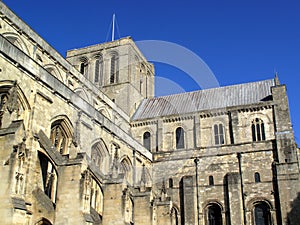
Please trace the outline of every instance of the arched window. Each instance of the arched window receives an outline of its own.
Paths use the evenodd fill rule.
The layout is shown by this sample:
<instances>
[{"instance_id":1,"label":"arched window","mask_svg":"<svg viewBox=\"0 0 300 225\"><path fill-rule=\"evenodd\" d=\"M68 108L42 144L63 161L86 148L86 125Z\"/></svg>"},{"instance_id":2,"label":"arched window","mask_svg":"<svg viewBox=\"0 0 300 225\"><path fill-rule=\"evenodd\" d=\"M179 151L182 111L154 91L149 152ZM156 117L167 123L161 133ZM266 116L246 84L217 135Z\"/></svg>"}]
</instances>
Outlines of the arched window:
<instances>
[{"instance_id":1,"label":"arched window","mask_svg":"<svg viewBox=\"0 0 300 225\"><path fill-rule=\"evenodd\" d=\"M121 161L120 166L121 164L121 172L125 174L126 179L130 184L132 181L132 165L131 160L127 157L126 157Z\"/></svg>"},{"instance_id":2,"label":"arched window","mask_svg":"<svg viewBox=\"0 0 300 225\"><path fill-rule=\"evenodd\" d=\"M85 76L87 76L87 71L88 65L87 61L84 61L80 63L80 73L84 75Z\"/></svg>"},{"instance_id":3,"label":"arched window","mask_svg":"<svg viewBox=\"0 0 300 225\"><path fill-rule=\"evenodd\" d=\"M271 223L270 209L268 205L266 203L262 202L261 202L257 204L256 204L254 208L254 213L255 225L270 225Z\"/></svg>"},{"instance_id":4,"label":"arched window","mask_svg":"<svg viewBox=\"0 0 300 225\"><path fill-rule=\"evenodd\" d=\"M58 151L62 154L66 154L67 150L67 137L66 133L61 125L62 124L54 124L51 128L51 140L53 145L57 150Z\"/></svg>"},{"instance_id":5,"label":"arched window","mask_svg":"<svg viewBox=\"0 0 300 225\"><path fill-rule=\"evenodd\" d=\"M224 144L224 129L222 124L215 124L214 127L214 133L215 143L216 145L220 145Z\"/></svg>"},{"instance_id":6,"label":"arched window","mask_svg":"<svg viewBox=\"0 0 300 225\"><path fill-rule=\"evenodd\" d=\"M254 176L255 180L255 183L260 183L261 182L260 175L257 171Z\"/></svg>"},{"instance_id":7,"label":"arched window","mask_svg":"<svg viewBox=\"0 0 300 225\"><path fill-rule=\"evenodd\" d=\"M54 166L48 158L47 156L40 152L39 151L38 156L39 158L41 171L43 184L44 189L44 193L55 203L56 199L57 183L57 173Z\"/></svg>"},{"instance_id":8,"label":"arched window","mask_svg":"<svg viewBox=\"0 0 300 225\"><path fill-rule=\"evenodd\" d=\"M118 82L119 70L119 61L118 56L117 54L113 54L111 57L110 63L111 62L110 79L110 84L113 84Z\"/></svg>"},{"instance_id":9,"label":"arched window","mask_svg":"<svg viewBox=\"0 0 300 225\"><path fill-rule=\"evenodd\" d=\"M95 83L99 83L101 86L101 82L103 75L103 62L102 58L97 58L95 61L95 72L94 81Z\"/></svg>"},{"instance_id":10,"label":"arched window","mask_svg":"<svg viewBox=\"0 0 300 225\"><path fill-rule=\"evenodd\" d=\"M221 209L217 204L213 204L208 207L207 216L207 221L208 219L207 224L210 225L222 225L222 216Z\"/></svg>"},{"instance_id":11,"label":"arched window","mask_svg":"<svg viewBox=\"0 0 300 225\"><path fill-rule=\"evenodd\" d=\"M2 120L4 113L5 109L5 105L8 99L8 94L6 93L0 93L0 129L2 126Z\"/></svg>"},{"instance_id":12,"label":"arched window","mask_svg":"<svg viewBox=\"0 0 300 225\"><path fill-rule=\"evenodd\" d=\"M213 176L209 176L209 185L212 186L214 185L214 177Z\"/></svg>"},{"instance_id":13,"label":"arched window","mask_svg":"<svg viewBox=\"0 0 300 225\"><path fill-rule=\"evenodd\" d=\"M173 188L173 179L171 178L169 178L169 188Z\"/></svg>"},{"instance_id":14,"label":"arched window","mask_svg":"<svg viewBox=\"0 0 300 225\"><path fill-rule=\"evenodd\" d=\"M68 121L67 117L63 116L58 116L59 119L55 120L51 125L51 130L50 139L53 145L57 150L59 152L64 155L67 154L68 154L68 146L72 137L72 131L73 129L70 123L70 121Z\"/></svg>"},{"instance_id":15,"label":"arched window","mask_svg":"<svg viewBox=\"0 0 300 225\"><path fill-rule=\"evenodd\" d=\"M91 152L91 160L94 165L104 174L106 174L109 170L109 160L110 158L108 149L103 140L99 140L101 141L95 143L92 147Z\"/></svg>"},{"instance_id":16,"label":"arched window","mask_svg":"<svg viewBox=\"0 0 300 225\"><path fill-rule=\"evenodd\" d=\"M145 132L143 135L143 146L150 151L151 149L151 136L150 132Z\"/></svg>"},{"instance_id":17,"label":"arched window","mask_svg":"<svg viewBox=\"0 0 300 225\"><path fill-rule=\"evenodd\" d=\"M256 118L256 119L252 121L251 130L252 128L252 137L253 141L258 141L265 140L265 133L264 124L262 120L258 118Z\"/></svg>"},{"instance_id":18,"label":"arched window","mask_svg":"<svg viewBox=\"0 0 300 225\"><path fill-rule=\"evenodd\" d=\"M179 149L184 148L184 129L182 127L178 127L176 130L176 149Z\"/></svg>"}]
</instances>

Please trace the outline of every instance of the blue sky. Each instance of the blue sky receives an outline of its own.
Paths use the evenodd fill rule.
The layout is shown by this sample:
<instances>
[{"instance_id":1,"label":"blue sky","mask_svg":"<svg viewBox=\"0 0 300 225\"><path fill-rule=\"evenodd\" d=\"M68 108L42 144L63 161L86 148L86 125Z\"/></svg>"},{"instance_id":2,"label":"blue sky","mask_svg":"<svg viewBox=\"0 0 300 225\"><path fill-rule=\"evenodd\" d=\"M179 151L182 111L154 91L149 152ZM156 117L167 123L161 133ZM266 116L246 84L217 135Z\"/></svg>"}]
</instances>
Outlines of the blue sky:
<instances>
[{"instance_id":1,"label":"blue sky","mask_svg":"<svg viewBox=\"0 0 300 225\"><path fill-rule=\"evenodd\" d=\"M76 0L70 1L66 0L38 1L2 0L10 8L48 42L64 56L68 49L78 48L107 41L113 13L116 13L117 23L116 38L130 36L136 41L145 40L161 40L175 43L185 47L197 54L211 69L221 86L273 78L274 70L278 72L280 81L287 85L293 125L297 142L300 143L300 118L299 114L300 78L300 1L268 1L264 0L240 1L218 1L214 0L206 1L195 0L181 1L158 0L147 1L113 0L106 1L92 0ZM172 80L186 91L196 90L198 86L189 76L178 69L161 63L156 63L156 72L158 76Z\"/></svg>"}]
</instances>

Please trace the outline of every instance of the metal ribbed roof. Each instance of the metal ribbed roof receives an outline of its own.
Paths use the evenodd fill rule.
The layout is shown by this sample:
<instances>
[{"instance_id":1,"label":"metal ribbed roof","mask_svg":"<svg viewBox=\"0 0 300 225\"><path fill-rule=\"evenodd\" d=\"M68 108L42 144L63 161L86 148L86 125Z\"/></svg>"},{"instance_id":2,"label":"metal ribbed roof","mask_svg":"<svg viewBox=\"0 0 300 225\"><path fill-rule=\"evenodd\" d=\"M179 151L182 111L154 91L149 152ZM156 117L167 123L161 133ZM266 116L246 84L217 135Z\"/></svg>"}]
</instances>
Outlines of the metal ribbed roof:
<instances>
[{"instance_id":1,"label":"metal ribbed roof","mask_svg":"<svg viewBox=\"0 0 300 225\"><path fill-rule=\"evenodd\" d=\"M274 79L260 81L229 86L227 86L190 92L147 99L143 100L132 119L135 120L139 120L171 115L185 114L204 110L208 110L243 105L252 104L262 102L266 98L271 95L271 87L275 85Z\"/></svg>"}]
</instances>

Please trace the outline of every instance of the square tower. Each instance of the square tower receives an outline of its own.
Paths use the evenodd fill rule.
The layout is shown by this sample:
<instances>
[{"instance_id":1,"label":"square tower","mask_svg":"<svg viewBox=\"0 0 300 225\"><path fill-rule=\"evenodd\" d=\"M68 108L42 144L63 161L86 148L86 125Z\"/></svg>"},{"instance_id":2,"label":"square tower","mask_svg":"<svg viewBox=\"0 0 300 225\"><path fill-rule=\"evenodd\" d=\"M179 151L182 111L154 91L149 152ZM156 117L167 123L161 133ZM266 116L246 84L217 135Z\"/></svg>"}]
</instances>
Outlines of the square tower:
<instances>
[{"instance_id":1,"label":"square tower","mask_svg":"<svg viewBox=\"0 0 300 225\"><path fill-rule=\"evenodd\" d=\"M154 96L154 65L148 62L130 37L126 37L115 41L99 44L78 49L70 50L67 53L66 59L76 68L80 71L80 73L97 86L102 91L126 113L130 116L134 113L142 100L146 98L150 98Z\"/></svg>"}]
</instances>

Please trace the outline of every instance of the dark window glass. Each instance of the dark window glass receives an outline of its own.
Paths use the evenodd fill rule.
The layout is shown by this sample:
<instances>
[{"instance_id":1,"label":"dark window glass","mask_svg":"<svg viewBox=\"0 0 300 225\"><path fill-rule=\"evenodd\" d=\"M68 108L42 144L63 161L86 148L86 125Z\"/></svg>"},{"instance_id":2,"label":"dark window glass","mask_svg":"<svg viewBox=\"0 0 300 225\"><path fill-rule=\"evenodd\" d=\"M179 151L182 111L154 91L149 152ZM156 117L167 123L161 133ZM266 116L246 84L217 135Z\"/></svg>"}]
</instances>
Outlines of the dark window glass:
<instances>
[{"instance_id":1,"label":"dark window glass","mask_svg":"<svg viewBox=\"0 0 300 225\"><path fill-rule=\"evenodd\" d=\"M209 205L208 212L208 225L222 225L222 217L221 210L219 206L215 204L214 204L210 206Z\"/></svg>"},{"instance_id":2,"label":"dark window glass","mask_svg":"<svg viewBox=\"0 0 300 225\"><path fill-rule=\"evenodd\" d=\"M86 62L82 62L80 65L80 73L84 75L86 75L87 71L87 63Z\"/></svg>"},{"instance_id":3,"label":"dark window glass","mask_svg":"<svg viewBox=\"0 0 300 225\"><path fill-rule=\"evenodd\" d=\"M252 140L254 141L258 141L265 140L265 130L263 121L260 119L257 118L253 121L252 122L251 128L252 134Z\"/></svg>"},{"instance_id":4,"label":"dark window glass","mask_svg":"<svg viewBox=\"0 0 300 225\"><path fill-rule=\"evenodd\" d=\"M270 213L269 207L264 203L259 203L261 204L257 204L254 209L255 217L255 225L269 225L271 224Z\"/></svg>"},{"instance_id":5,"label":"dark window glass","mask_svg":"<svg viewBox=\"0 0 300 225\"><path fill-rule=\"evenodd\" d=\"M180 127L176 129L176 149L179 149L184 148L184 132L183 128Z\"/></svg>"},{"instance_id":6,"label":"dark window glass","mask_svg":"<svg viewBox=\"0 0 300 225\"><path fill-rule=\"evenodd\" d=\"M110 79L110 84L113 84L118 82L118 76L119 70L118 72L119 67L118 56L116 55L112 55L111 60L111 64Z\"/></svg>"},{"instance_id":7,"label":"dark window glass","mask_svg":"<svg viewBox=\"0 0 300 225\"><path fill-rule=\"evenodd\" d=\"M261 182L260 175L257 171L255 174L255 182L257 183Z\"/></svg>"},{"instance_id":8,"label":"dark window glass","mask_svg":"<svg viewBox=\"0 0 300 225\"><path fill-rule=\"evenodd\" d=\"M143 143L144 147L150 151L151 149L151 134L149 132L145 132L143 136Z\"/></svg>"},{"instance_id":9,"label":"dark window glass","mask_svg":"<svg viewBox=\"0 0 300 225\"><path fill-rule=\"evenodd\" d=\"M216 145L220 145L225 143L224 140L224 128L222 124L215 124L214 127L214 133L215 143Z\"/></svg>"},{"instance_id":10,"label":"dark window glass","mask_svg":"<svg viewBox=\"0 0 300 225\"><path fill-rule=\"evenodd\" d=\"M212 186L214 185L214 177L213 176L209 176L209 185Z\"/></svg>"},{"instance_id":11,"label":"dark window glass","mask_svg":"<svg viewBox=\"0 0 300 225\"><path fill-rule=\"evenodd\" d=\"M173 188L173 179L171 178L169 178L169 188Z\"/></svg>"}]
</instances>

